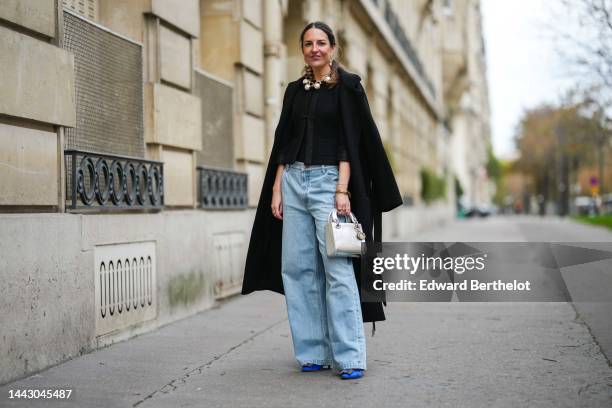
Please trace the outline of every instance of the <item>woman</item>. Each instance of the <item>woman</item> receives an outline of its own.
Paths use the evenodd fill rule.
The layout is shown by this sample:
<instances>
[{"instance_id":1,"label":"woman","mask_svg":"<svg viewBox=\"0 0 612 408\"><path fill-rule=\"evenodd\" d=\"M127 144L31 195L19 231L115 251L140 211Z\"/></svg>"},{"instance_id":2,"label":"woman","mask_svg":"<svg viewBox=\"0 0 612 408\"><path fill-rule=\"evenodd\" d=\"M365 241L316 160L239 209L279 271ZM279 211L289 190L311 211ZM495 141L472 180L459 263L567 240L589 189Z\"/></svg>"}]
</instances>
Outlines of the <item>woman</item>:
<instances>
[{"instance_id":1,"label":"woman","mask_svg":"<svg viewBox=\"0 0 612 408\"><path fill-rule=\"evenodd\" d=\"M355 214L366 232L366 242L380 241L380 213L401 205L402 200L368 105L359 76L344 71L333 59L337 46L333 31L323 22L307 24L301 34L300 43L306 65L304 76L288 85L255 219L246 262L242 294L265 289L285 294L289 321L292 333L295 356L303 371L315 371L336 366L342 379L361 378L366 368L366 355L363 322L385 320L381 302L360 302L359 281L362 266L348 257L327 257L325 238L325 225L330 212L335 208L342 215ZM362 275L366 285L373 280L371 268ZM376 231L372 237L373 223Z\"/></svg>"}]
</instances>

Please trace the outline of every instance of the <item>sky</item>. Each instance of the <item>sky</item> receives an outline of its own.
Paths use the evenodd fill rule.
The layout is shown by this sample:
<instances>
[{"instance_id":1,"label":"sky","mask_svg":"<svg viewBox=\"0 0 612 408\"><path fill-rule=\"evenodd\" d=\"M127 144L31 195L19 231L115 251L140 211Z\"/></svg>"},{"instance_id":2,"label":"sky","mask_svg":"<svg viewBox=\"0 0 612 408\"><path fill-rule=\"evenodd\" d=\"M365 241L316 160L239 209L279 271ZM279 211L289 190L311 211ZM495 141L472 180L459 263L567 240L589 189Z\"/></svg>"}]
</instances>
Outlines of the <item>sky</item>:
<instances>
[{"instance_id":1,"label":"sky","mask_svg":"<svg viewBox=\"0 0 612 408\"><path fill-rule=\"evenodd\" d=\"M524 111L545 102L553 103L558 101L565 90L571 86L573 82L563 70L563 62L556 52L554 42L550 39L551 31L545 27L554 23L554 14L550 8L556 0L482 0L483 28L487 58L487 72L491 110L492 139L494 151L498 158L505 159L516 157L514 139L516 128Z\"/></svg>"}]
</instances>

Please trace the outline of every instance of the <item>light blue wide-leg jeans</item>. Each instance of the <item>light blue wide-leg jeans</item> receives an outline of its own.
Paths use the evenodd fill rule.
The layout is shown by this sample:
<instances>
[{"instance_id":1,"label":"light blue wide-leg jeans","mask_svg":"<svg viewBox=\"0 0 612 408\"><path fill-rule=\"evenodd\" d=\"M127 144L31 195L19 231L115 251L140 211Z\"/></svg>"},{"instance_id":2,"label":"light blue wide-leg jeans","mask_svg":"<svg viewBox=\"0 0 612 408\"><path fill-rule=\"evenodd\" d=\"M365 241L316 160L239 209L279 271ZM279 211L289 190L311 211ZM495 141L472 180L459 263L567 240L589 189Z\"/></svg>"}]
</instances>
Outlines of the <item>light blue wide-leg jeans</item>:
<instances>
[{"instance_id":1,"label":"light blue wide-leg jeans","mask_svg":"<svg viewBox=\"0 0 612 408\"><path fill-rule=\"evenodd\" d=\"M306 166L298 161L285 166L281 183L283 214L282 260L282 276L295 356L300 365L310 363L333 366L337 369L352 368L366 369L366 351L360 299L351 257L328 257L326 250L325 227L329 214L335 206L335 192L338 179L338 165L318 165Z\"/></svg>"}]
</instances>

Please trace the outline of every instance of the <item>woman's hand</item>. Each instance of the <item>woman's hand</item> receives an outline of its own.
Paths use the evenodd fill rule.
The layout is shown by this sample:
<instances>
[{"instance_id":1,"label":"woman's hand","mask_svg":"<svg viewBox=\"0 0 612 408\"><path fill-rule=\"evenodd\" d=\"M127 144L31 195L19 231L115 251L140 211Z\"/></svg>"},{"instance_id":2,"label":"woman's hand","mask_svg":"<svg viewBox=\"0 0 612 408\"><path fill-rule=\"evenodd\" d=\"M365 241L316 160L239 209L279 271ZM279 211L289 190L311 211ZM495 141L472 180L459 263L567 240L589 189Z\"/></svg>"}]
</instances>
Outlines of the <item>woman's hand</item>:
<instances>
[{"instance_id":1,"label":"woman's hand","mask_svg":"<svg viewBox=\"0 0 612 408\"><path fill-rule=\"evenodd\" d=\"M283 213L282 208L282 194L279 188L279 190L273 189L272 200L271 207L273 215L277 219L281 220L283 219L282 214Z\"/></svg>"},{"instance_id":2,"label":"woman's hand","mask_svg":"<svg viewBox=\"0 0 612 408\"><path fill-rule=\"evenodd\" d=\"M335 199L336 203L336 207L338 215L349 215L351 211L350 202L350 200L347 194L341 193L336 193L336 197Z\"/></svg>"},{"instance_id":3,"label":"woman's hand","mask_svg":"<svg viewBox=\"0 0 612 408\"><path fill-rule=\"evenodd\" d=\"M274 217L280 220L284 219L283 218L282 194L281 190L282 176L284 169L284 165L278 165L277 171L273 188L272 198L271 203L271 210Z\"/></svg>"}]
</instances>

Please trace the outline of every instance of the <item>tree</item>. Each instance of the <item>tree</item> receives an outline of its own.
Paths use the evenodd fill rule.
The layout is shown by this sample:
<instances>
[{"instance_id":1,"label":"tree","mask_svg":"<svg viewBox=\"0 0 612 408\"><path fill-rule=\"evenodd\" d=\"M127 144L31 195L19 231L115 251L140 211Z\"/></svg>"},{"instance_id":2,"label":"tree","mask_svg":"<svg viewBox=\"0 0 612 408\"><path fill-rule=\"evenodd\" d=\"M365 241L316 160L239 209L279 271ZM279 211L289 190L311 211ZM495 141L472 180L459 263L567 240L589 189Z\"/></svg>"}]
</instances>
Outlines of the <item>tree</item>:
<instances>
[{"instance_id":1,"label":"tree","mask_svg":"<svg viewBox=\"0 0 612 408\"><path fill-rule=\"evenodd\" d=\"M564 62L568 75L576 80L581 89L581 108L584 116L590 117L590 136L597 155L599 179L603 194L605 167L605 159L610 143L612 131L612 0L558 0L557 4L561 5L561 13L554 18L554 25L549 25L548 30L554 35L557 45L557 51Z\"/></svg>"},{"instance_id":2,"label":"tree","mask_svg":"<svg viewBox=\"0 0 612 408\"><path fill-rule=\"evenodd\" d=\"M561 5L561 19L555 19L554 23L549 28L557 39L557 51L566 63L571 73L588 88L595 86L602 88L612 89L612 0L559 0Z\"/></svg>"},{"instance_id":3,"label":"tree","mask_svg":"<svg viewBox=\"0 0 612 408\"><path fill-rule=\"evenodd\" d=\"M520 156L516 163L516 167L531 178L532 193L541 196L544 204L552 198L556 199L560 214L565 216L569 207L569 191L571 175L576 175L580 163L594 161L593 138L593 119L582 114L582 105L573 103L557 107L546 105L527 111L520 122L515 140Z\"/></svg>"},{"instance_id":4,"label":"tree","mask_svg":"<svg viewBox=\"0 0 612 408\"><path fill-rule=\"evenodd\" d=\"M600 191L600 194L605 194L605 158L610 145L610 141L612 138L612 120L607 116L604 108L598 100L587 96L580 104L582 113L591 117L588 130L597 156Z\"/></svg>"}]
</instances>

